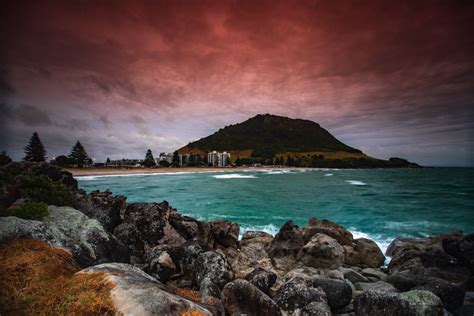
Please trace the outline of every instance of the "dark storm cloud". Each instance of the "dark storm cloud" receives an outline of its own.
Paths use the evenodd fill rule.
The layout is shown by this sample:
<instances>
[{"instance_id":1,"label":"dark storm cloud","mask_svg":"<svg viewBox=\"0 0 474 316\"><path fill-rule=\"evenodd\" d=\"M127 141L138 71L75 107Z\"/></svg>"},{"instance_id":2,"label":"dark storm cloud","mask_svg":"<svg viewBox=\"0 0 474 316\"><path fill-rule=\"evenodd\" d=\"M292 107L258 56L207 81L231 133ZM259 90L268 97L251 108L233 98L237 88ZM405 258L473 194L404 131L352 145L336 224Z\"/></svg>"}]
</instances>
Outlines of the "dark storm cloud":
<instances>
[{"instance_id":1,"label":"dark storm cloud","mask_svg":"<svg viewBox=\"0 0 474 316\"><path fill-rule=\"evenodd\" d=\"M99 155L109 155L104 148L112 149L110 154L142 153L139 149L152 146L172 150L219 128L262 112L316 120L347 143L384 158L403 153L407 146L431 149L424 152L408 151L406 157L423 163L456 163L473 164L472 155L462 154L473 150L472 123L474 102L474 38L471 31L474 27L474 3L467 1L378 1L373 0L353 1L189 1L172 1L125 1L112 4L108 1L6 1L0 17L0 35L2 67L0 71L0 91L8 96L8 104L47 104L33 109L49 113L55 133L63 133L67 125L76 127ZM449 150L460 153L450 159L436 160L436 155L446 157ZM12 127L10 133L18 133L22 127ZM449 146L445 152L436 152L435 148L442 148ZM23 119L33 119L23 112Z\"/></svg>"}]
</instances>

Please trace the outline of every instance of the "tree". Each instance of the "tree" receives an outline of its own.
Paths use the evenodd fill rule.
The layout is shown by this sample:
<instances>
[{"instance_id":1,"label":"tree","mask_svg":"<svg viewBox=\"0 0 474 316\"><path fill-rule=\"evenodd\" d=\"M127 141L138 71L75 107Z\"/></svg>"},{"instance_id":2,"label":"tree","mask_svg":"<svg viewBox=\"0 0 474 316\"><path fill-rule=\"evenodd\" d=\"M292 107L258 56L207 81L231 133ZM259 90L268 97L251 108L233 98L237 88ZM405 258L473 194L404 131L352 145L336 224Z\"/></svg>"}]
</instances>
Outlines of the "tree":
<instances>
[{"instance_id":1,"label":"tree","mask_svg":"<svg viewBox=\"0 0 474 316\"><path fill-rule=\"evenodd\" d=\"M28 144L24 149L25 151L25 155L24 160L27 161L33 161L42 162L46 160L46 150L39 137L37 132L34 132Z\"/></svg>"},{"instance_id":2,"label":"tree","mask_svg":"<svg viewBox=\"0 0 474 316\"><path fill-rule=\"evenodd\" d=\"M110 165L111 162L109 156L106 161L106 166Z\"/></svg>"},{"instance_id":3,"label":"tree","mask_svg":"<svg viewBox=\"0 0 474 316\"><path fill-rule=\"evenodd\" d=\"M160 162L159 160L159 165L162 167L169 167L170 165L170 163L166 160L161 160Z\"/></svg>"},{"instance_id":4,"label":"tree","mask_svg":"<svg viewBox=\"0 0 474 316\"><path fill-rule=\"evenodd\" d=\"M69 156L70 163L76 165L80 168L84 167L83 166L88 164L90 159L85 149L82 144L78 141L76 143L71 150L71 152Z\"/></svg>"},{"instance_id":5,"label":"tree","mask_svg":"<svg viewBox=\"0 0 474 316\"><path fill-rule=\"evenodd\" d=\"M179 158L179 154L176 150L173 154L172 163L173 166L179 166L180 159Z\"/></svg>"},{"instance_id":6,"label":"tree","mask_svg":"<svg viewBox=\"0 0 474 316\"><path fill-rule=\"evenodd\" d=\"M3 165L5 165L11 162L12 160L7 154L5 151L1 151L3 152L0 155L0 166Z\"/></svg>"},{"instance_id":7,"label":"tree","mask_svg":"<svg viewBox=\"0 0 474 316\"><path fill-rule=\"evenodd\" d=\"M64 155L61 155L57 157L56 156L55 161L57 165L62 167L66 167L70 165L70 159L68 157Z\"/></svg>"},{"instance_id":8,"label":"tree","mask_svg":"<svg viewBox=\"0 0 474 316\"><path fill-rule=\"evenodd\" d=\"M151 149L148 149L146 153L146 155L143 164L146 167L152 167L156 166L156 163L152 153Z\"/></svg>"}]
</instances>

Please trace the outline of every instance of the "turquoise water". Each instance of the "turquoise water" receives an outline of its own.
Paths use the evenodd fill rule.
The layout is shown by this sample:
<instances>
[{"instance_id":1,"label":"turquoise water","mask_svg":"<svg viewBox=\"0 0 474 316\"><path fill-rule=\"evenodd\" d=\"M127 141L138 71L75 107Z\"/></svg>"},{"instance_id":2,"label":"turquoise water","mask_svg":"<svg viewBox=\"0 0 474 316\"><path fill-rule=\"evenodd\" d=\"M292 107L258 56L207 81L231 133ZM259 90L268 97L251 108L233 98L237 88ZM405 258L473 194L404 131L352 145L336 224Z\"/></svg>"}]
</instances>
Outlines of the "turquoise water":
<instances>
[{"instance_id":1,"label":"turquoise water","mask_svg":"<svg viewBox=\"0 0 474 316\"><path fill-rule=\"evenodd\" d=\"M109 189L115 194L124 194L130 202L141 201L145 202L166 200L182 213L204 220L224 219L240 223L243 230L255 229L262 230L275 234L283 223L290 219L300 225L305 225L309 217L325 218L337 222L352 231L356 237L368 237L377 241L383 249L396 236L425 236L460 229L467 233L474 233L474 168L434 168L430 169L309 170L284 170L159 174L114 176L96 176L78 177L79 186L87 191Z\"/></svg>"}]
</instances>

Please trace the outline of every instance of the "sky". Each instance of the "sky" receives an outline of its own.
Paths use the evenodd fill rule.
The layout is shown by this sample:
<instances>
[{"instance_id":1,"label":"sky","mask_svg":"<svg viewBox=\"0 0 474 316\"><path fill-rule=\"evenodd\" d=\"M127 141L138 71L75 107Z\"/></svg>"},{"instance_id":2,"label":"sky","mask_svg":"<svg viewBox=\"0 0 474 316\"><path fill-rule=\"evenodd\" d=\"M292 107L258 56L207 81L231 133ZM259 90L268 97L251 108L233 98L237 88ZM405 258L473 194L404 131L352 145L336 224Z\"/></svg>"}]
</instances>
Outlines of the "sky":
<instances>
[{"instance_id":1,"label":"sky","mask_svg":"<svg viewBox=\"0 0 474 316\"><path fill-rule=\"evenodd\" d=\"M450 166L474 166L474 1L401 0L320 1L198 0L148 1L43 1L5 0L0 15L0 148L16 159L23 158L23 148L36 130L46 146L49 158L68 153L78 139L95 160L130 158L143 158L148 147L156 154L172 151L228 125L265 113L312 120L319 123L341 141L377 158L403 157L423 165Z\"/></svg>"}]
</instances>

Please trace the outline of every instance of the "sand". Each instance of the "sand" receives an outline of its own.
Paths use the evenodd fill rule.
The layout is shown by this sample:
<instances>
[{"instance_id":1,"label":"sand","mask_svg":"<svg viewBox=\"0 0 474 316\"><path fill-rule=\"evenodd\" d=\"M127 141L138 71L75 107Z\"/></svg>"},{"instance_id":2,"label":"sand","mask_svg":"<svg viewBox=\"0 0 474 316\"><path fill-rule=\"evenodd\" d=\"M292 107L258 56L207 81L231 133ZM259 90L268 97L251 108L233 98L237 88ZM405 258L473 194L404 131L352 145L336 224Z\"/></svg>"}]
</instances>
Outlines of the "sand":
<instances>
[{"instance_id":1,"label":"sand","mask_svg":"<svg viewBox=\"0 0 474 316\"><path fill-rule=\"evenodd\" d=\"M200 168L198 167L190 167L156 168L147 168L137 167L125 168L117 167L115 168L66 168L66 170L70 172L75 176L88 176L109 175L132 174L157 173L168 173L191 172L239 172L244 171L267 170L282 169L284 168L272 167L223 167L219 168L205 167ZM285 168L286 169L306 169L304 168Z\"/></svg>"}]
</instances>

